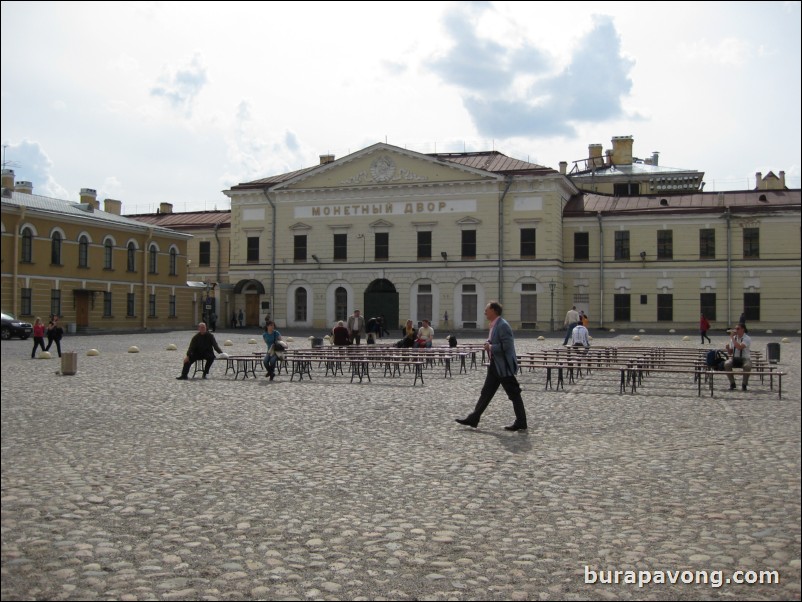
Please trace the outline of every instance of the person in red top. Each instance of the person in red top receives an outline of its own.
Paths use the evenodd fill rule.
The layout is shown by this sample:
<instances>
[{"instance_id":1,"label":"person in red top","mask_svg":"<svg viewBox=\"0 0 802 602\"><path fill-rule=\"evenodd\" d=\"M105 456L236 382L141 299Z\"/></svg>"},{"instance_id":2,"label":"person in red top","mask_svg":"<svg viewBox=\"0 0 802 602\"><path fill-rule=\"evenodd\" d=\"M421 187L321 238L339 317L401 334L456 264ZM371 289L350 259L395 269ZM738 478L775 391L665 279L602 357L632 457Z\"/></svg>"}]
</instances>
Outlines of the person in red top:
<instances>
[{"instance_id":1,"label":"person in red top","mask_svg":"<svg viewBox=\"0 0 802 602\"><path fill-rule=\"evenodd\" d=\"M706 338L709 343L712 343L711 339L708 337L707 333L710 328L710 323L706 318L704 314L701 314L700 322L701 344L704 344Z\"/></svg>"},{"instance_id":2,"label":"person in red top","mask_svg":"<svg viewBox=\"0 0 802 602\"><path fill-rule=\"evenodd\" d=\"M44 342L45 332L45 326L40 317L36 317L33 330L34 345L31 354L31 359L35 359L37 348L41 346L42 351L46 351Z\"/></svg>"}]
</instances>

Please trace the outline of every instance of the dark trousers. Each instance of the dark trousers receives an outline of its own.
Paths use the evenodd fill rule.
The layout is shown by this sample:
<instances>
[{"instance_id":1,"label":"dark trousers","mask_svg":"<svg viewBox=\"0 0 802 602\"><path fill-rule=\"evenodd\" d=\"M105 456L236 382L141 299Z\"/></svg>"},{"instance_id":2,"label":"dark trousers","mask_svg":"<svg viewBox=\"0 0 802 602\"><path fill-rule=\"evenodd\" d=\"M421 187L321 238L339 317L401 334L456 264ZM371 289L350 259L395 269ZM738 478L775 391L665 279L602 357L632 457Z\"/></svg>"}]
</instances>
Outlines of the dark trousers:
<instances>
[{"instance_id":1,"label":"dark trousers","mask_svg":"<svg viewBox=\"0 0 802 602\"><path fill-rule=\"evenodd\" d=\"M60 341L61 343L60 339L50 339L45 350L48 351L53 343L55 343L57 348L59 358L60 357L62 356Z\"/></svg>"},{"instance_id":2,"label":"dark trousers","mask_svg":"<svg viewBox=\"0 0 802 602\"><path fill-rule=\"evenodd\" d=\"M710 343L712 343L712 342L708 336L707 333L707 331L701 331L701 342L703 345L706 337L708 339L706 340Z\"/></svg>"},{"instance_id":3,"label":"dark trousers","mask_svg":"<svg viewBox=\"0 0 802 602\"><path fill-rule=\"evenodd\" d=\"M569 339L570 339L574 328L576 327L578 323L574 322L576 323L571 323L568 325L566 335L564 340L563 345L567 344Z\"/></svg>"},{"instance_id":4,"label":"dark trousers","mask_svg":"<svg viewBox=\"0 0 802 602\"><path fill-rule=\"evenodd\" d=\"M41 346L42 352L46 350L44 342L44 337L34 337L34 345L31 354L31 358L35 358L36 351L39 346Z\"/></svg>"},{"instance_id":5,"label":"dark trousers","mask_svg":"<svg viewBox=\"0 0 802 602\"><path fill-rule=\"evenodd\" d=\"M362 336L358 333L353 333L351 337L351 342L356 345L360 345L361 337Z\"/></svg>"},{"instance_id":6,"label":"dark trousers","mask_svg":"<svg viewBox=\"0 0 802 602\"><path fill-rule=\"evenodd\" d=\"M478 424L481 416L488 406L500 386L502 386L508 397L512 402L515 415L515 425L521 428L527 428L527 420L523 401L521 395L521 389L515 376L511 376L503 378L499 376L494 362L491 360L488 370L485 382L474 410L468 417L468 420Z\"/></svg>"},{"instance_id":7,"label":"dark trousers","mask_svg":"<svg viewBox=\"0 0 802 602\"><path fill-rule=\"evenodd\" d=\"M191 356L188 362L183 365L181 376L183 377L187 377L192 365L197 361L206 360L205 368L203 372L203 376L208 375L211 367L215 360L215 356L213 354L205 357L197 357Z\"/></svg>"}]
</instances>

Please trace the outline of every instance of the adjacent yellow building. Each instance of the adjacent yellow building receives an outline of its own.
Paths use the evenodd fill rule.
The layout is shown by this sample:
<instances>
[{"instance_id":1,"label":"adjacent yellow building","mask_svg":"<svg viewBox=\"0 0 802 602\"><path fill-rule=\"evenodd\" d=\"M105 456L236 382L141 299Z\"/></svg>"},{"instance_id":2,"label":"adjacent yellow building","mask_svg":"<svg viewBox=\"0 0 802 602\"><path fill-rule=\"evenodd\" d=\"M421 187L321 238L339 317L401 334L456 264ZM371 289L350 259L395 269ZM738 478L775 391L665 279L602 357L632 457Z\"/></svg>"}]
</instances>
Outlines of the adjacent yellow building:
<instances>
[{"instance_id":1,"label":"adjacent yellow building","mask_svg":"<svg viewBox=\"0 0 802 602\"><path fill-rule=\"evenodd\" d=\"M2 170L2 277L0 290L3 311L12 313L23 319L60 315L67 331L79 332L189 328L198 321L201 293L187 284L187 243L191 236L160 227L147 225L120 215L121 202L107 198L102 211L93 189L82 189L79 204L35 195L29 182L14 182L14 171Z\"/></svg>"}]
</instances>

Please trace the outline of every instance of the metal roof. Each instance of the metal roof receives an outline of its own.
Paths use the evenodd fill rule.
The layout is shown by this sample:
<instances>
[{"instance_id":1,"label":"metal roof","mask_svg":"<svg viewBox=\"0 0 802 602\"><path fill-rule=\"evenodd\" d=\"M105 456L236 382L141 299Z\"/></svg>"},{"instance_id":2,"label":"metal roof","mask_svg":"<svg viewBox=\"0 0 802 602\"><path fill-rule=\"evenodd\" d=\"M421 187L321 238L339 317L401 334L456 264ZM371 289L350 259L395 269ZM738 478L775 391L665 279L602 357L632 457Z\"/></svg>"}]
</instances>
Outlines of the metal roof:
<instances>
[{"instance_id":1,"label":"metal roof","mask_svg":"<svg viewBox=\"0 0 802 602\"><path fill-rule=\"evenodd\" d=\"M666 195L631 196L627 197L586 193L574 195L565 206L564 217L594 216L598 213L609 214L680 213L708 213L725 212L728 208L742 212L760 212L785 210L789 209L799 211L802 206L800 199L800 190L769 190L710 192L698 192L686 194Z\"/></svg>"},{"instance_id":2,"label":"metal roof","mask_svg":"<svg viewBox=\"0 0 802 602\"><path fill-rule=\"evenodd\" d=\"M175 228L184 230L189 229L208 229L213 228L218 225L224 228L230 228L231 216L229 209L212 211L168 213L129 214L128 217L137 221L168 228Z\"/></svg>"},{"instance_id":3,"label":"metal roof","mask_svg":"<svg viewBox=\"0 0 802 602\"><path fill-rule=\"evenodd\" d=\"M703 177L704 173L694 169L677 168L641 163L637 163L618 165L605 165L592 170L590 169L570 174L571 178L583 179L595 177L640 175L641 176L674 176L680 174L699 174Z\"/></svg>"},{"instance_id":4,"label":"metal roof","mask_svg":"<svg viewBox=\"0 0 802 602\"><path fill-rule=\"evenodd\" d=\"M10 197L2 196L2 207L23 207L47 214L52 214L53 219L64 218L71 218L91 223L96 226L104 225L139 230L146 230L150 227L163 234L183 238L188 238L192 236L157 225L148 225L140 221L98 209L91 205L78 203L26 193L12 191Z\"/></svg>"}]
</instances>

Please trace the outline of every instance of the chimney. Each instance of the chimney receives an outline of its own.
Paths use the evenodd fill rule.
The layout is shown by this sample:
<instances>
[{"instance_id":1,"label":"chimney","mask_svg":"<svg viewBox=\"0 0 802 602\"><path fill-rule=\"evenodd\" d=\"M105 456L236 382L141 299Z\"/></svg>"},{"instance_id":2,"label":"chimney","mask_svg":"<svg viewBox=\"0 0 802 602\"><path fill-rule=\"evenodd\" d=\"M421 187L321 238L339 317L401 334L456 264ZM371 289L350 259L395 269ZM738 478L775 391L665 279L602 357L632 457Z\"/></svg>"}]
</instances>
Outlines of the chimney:
<instances>
[{"instance_id":1,"label":"chimney","mask_svg":"<svg viewBox=\"0 0 802 602\"><path fill-rule=\"evenodd\" d=\"M163 214L168 213L173 213L173 206L171 203L165 202L161 202L163 203L160 203L159 213Z\"/></svg>"},{"instance_id":2,"label":"chimney","mask_svg":"<svg viewBox=\"0 0 802 602\"><path fill-rule=\"evenodd\" d=\"M122 202L118 200L110 199L105 199L104 204L105 212L117 215L121 215L121 208Z\"/></svg>"},{"instance_id":3,"label":"chimney","mask_svg":"<svg viewBox=\"0 0 802 602\"><path fill-rule=\"evenodd\" d=\"M90 204L96 209L100 209L99 201L97 201L97 194L96 190L89 188L82 188L80 191L80 203L85 204Z\"/></svg>"},{"instance_id":4,"label":"chimney","mask_svg":"<svg viewBox=\"0 0 802 602\"><path fill-rule=\"evenodd\" d=\"M762 173L760 172L756 172L756 185L755 190L759 190L763 188Z\"/></svg>"},{"instance_id":5,"label":"chimney","mask_svg":"<svg viewBox=\"0 0 802 602\"><path fill-rule=\"evenodd\" d=\"M32 182L28 181L17 181L13 189L17 192L28 194L32 194L33 186Z\"/></svg>"},{"instance_id":6,"label":"chimney","mask_svg":"<svg viewBox=\"0 0 802 602\"><path fill-rule=\"evenodd\" d=\"M785 171L779 171L779 177L782 188L782 189L786 189L785 178Z\"/></svg>"},{"instance_id":7,"label":"chimney","mask_svg":"<svg viewBox=\"0 0 802 602\"><path fill-rule=\"evenodd\" d=\"M659 158L659 152L657 151L653 151L651 164L655 166L659 165L658 164Z\"/></svg>"},{"instance_id":8,"label":"chimney","mask_svg":"<svg viewBox=\"0 0 802 602\"><path fill-rule=\"evenodd\" d=\"M334 162L335 158L335 155L331 154L326 154L324 155L320 155L320 165L323 165L328 164Z\"/></svg>"},{"instance_id":9,"label":"chimney","mask_svg":"<svg viewBox=\"0 0 802 602\"><path fill-rule=\"evenodd\" d=\"M560 161L559 164L559 170L562 175L566 175L567 171L567 162L565 161Z\"/></svg>"},{"instance_id":10,"label":"chimney","mask_svg":"<svg viewBox=\"0 0 802 602\"><path fill-rule=\"evenodd\" d=\"M588 148L588 154L590 159L588 167L592 168L597 167L603 166L604 162L602 158L602 144L590 144Z\"/></svg>"},{"instance_id":11,"label":"chimney","mask_svg":"<svg viewBox=\"0 0 802 602\"><path fill-rule=\"evenodd\" d=\"M612 161L617 165L631 165L633 157L632 158L633 136L616 136L612 138L613 149L612 154Z\"/></svg>"},{"instance_id":12,"label":"chimney","mask_svg":"<svg viewBox=\"0 0 802 602\"><path fill-rule=\"evenodd\" d=\"M12 190L14 189L14 171L10 169L2 169L2 188Z\"/></svg>"},{"instance_id":13,"label":"chimney","mask_svg":"<svg viewBox=\"0 0 802 602\"><path fill-rule=\"evenodd\" d=\"M612 149L607 149L605 150L606 160L606 165L608 166L612 165L613 151Z\"/></svg>"}]
</instances>

